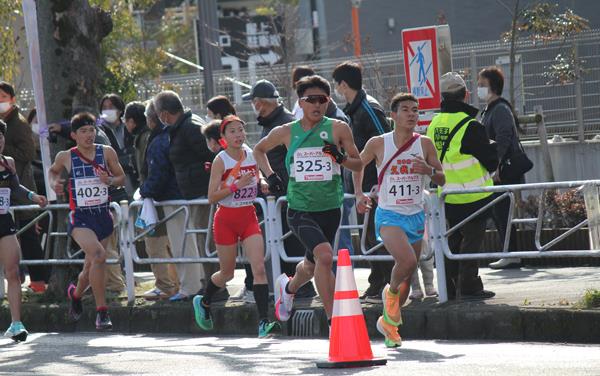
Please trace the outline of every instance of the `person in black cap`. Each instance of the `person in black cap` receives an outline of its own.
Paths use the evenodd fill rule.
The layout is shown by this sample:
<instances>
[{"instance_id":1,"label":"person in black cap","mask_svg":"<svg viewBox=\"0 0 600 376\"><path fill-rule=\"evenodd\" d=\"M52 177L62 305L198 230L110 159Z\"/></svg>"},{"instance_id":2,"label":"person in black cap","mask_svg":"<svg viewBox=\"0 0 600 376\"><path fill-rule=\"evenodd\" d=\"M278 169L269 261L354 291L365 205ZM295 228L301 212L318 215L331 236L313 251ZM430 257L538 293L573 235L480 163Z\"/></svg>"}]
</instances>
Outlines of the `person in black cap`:
<instances>
[{"instance_id":1,"label":"person in black cap","mask_svg":"<svg viewBox=\"0 0 600 376\"><path fill-rule=\"evenodd\" d=\"M250 92L241 97L245 100L250 100L252 105L253 110L257 116L258 125L262 127L261 139L266 137L275 127L293 122L295 119L293 115L279 100L279 93L274 84L267 80L260 80L255 83ZM280 145L268 152L267 157L272 168L283 181L283 186L287 187L289 177L285 164L285 157L288 149L283 145ZM288 255L293 256L303 256L305 251L302 245L295 236L290 236L283 242ZM313 283L309 282L300 289L296 296L298 298L313 298L316 294ZM292 276L295 272L296 263L281 262L282 272ZM286 221L284 221L282 231L285 235L289 229ZM282 218L285 218L286 207L282 207ZM286 195L285 191L279 195Z\"/></svg>"}]
</instances>

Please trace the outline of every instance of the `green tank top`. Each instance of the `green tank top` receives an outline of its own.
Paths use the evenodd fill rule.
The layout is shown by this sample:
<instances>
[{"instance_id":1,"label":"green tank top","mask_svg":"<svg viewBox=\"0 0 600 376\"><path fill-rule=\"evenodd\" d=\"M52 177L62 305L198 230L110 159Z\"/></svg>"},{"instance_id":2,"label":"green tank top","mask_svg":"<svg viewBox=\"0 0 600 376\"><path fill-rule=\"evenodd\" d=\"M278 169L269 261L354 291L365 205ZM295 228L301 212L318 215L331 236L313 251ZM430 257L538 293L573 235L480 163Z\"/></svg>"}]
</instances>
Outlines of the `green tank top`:
<instances>
[{"instance_id":1,"label":"green tank top","mask_svg":"<svg viewBox=\"0 0 600 376\"><path fill-rule=\"evenodd\" d=\"M295 210L309 212L316 212L329 210L341 207L343 199L343 191L339 165L329 156L323 153L324 140L334 144L332 120L324 116L322 121L313 128L305 132L302 128L299 120L292 123L290 144L286 156L286 166L290 175L287 193L288 206Z\"/></svg>"}]
</instances>

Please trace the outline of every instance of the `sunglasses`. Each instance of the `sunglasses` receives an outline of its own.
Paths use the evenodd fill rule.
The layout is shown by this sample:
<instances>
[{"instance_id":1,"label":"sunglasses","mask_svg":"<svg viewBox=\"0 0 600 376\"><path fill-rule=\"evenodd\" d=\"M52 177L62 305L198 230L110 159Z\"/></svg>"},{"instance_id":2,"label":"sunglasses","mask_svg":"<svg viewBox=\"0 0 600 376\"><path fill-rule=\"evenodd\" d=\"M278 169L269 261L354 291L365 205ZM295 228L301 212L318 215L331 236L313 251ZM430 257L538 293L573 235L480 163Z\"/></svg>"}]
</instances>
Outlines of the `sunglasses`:
<instances>
[{"instance_id":1,"label":"sunglasses","mask_svg":"<svg viewBox=\"0 0 600 376\"><path fill-rule=\"evenodd\" d=\"M328 97L325 95L308 95L310 96L301 97L300 100L313 104L324 104L328 102Z\"/></svg>"}]
</instances>

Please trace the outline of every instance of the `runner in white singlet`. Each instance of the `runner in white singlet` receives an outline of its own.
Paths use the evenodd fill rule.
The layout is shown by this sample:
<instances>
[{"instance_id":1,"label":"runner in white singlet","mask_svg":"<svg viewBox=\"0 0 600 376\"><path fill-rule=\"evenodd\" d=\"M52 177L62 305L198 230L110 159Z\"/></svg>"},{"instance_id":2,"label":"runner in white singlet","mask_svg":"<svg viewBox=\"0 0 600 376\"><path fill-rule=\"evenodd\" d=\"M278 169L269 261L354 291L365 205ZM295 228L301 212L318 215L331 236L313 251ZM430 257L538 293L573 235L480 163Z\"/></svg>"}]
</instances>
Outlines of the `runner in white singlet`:
<instances>
[{"instance_id":1,"label":"runner in white singlet","mask_svg":"<svg viewBox=\"0 0 600 376\"><path fill-rule=\"evenodd\" d=\"M384 288L382 297L384 302L383 313L377 321L377 328L385 337L385 346L392 347L401 346L401 338L398 332L398 326L402 323L400 309L407 299L410 286L410 278L415 270L419 256L424 229L423 192L425 176L429 176L434 183L442 186L446 181L432 141L428 138L413 132L418 121L418 101L412 94L399 93L393 98L391 106L391 115L397 127L391 132L370 139L361 153L361 160L365 166L375 159L378 171L378 206L375 213L375 228L378 239L382 240L386 248L395 260L389 285ZM363 171L353 174L358 211L363 212L371 208L371 198L362 192Z\"/></svg>"}]
</instances>

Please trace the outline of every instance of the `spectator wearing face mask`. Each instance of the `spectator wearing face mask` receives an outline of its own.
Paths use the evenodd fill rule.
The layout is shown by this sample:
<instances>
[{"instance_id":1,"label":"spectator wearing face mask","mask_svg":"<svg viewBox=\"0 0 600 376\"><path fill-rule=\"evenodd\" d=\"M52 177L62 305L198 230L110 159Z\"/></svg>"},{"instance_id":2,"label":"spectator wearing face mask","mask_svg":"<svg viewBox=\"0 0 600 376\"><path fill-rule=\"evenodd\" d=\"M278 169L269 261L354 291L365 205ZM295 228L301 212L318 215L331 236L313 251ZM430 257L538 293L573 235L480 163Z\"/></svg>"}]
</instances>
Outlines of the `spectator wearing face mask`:
<instances>
[{"instance_id":1,"label":"spectator wearing face mask","mask_svg":"<svg viewBox=\"0 0 600 376\"><path fill-rule=\"evenodd\" d=\"M100 118L100 127L108 137L111 146L117 153L119 161L123 168L126 176L125 190L117 189L111 192L111 197L114 202L118 202L122 200L131 200L133 193L138 185L138 176L135 164L134 135L130 134L122 120L125 109L125 104L122 98L116 94L107 94L101 99L99 109L101 113Z\"/></svg>"}]
</instances>

